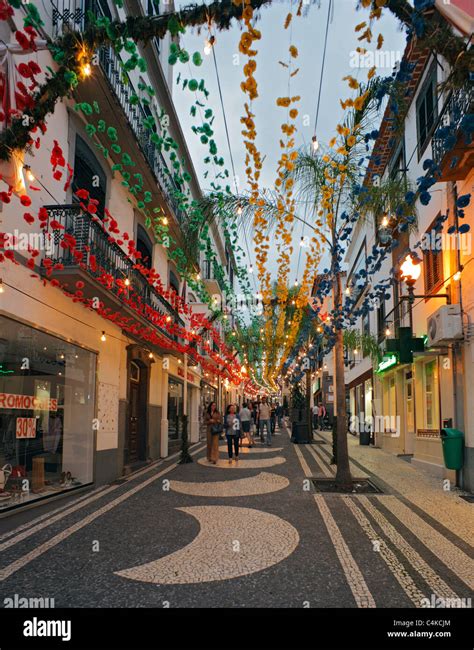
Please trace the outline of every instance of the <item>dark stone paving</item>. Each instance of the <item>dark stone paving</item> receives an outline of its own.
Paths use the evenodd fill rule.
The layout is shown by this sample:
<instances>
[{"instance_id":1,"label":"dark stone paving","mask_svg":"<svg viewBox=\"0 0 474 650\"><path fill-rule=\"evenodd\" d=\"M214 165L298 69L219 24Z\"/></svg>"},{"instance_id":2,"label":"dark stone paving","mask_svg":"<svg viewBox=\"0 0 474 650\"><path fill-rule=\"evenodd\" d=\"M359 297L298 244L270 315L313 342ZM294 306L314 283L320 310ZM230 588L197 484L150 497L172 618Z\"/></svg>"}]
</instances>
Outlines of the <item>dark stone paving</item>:
<instances>
[{"instance_id":1,"label":"dark stone paving","mask_svg":"<svg viewBox=\"0 0 474 650\"><path fill-rule=\"evenodd\" d=\"M334 544L314 497L314 489L303 491L304 473L294 448L285 431L273 439L273 447L284 447L282 451L244 455L255 460L284 455L285 464L259 469L220 469L195 463L179 466L158 478L82 527L81 523L112 501L154 477L173 463L165 462L131 480L76 511L61 517L58 521L2 551L2 568L8 567L31 553L33 559L1 582L0 601L12 595L55 598L55 607L294 607L358 607ZM196 518L177 508L215 505L250 508L275 515L293 526L299 533L299 543L291 554L279 563L259 571L231 579L189 584L154 584L127 579L113 573L154 561L178 551L193 541L200 532L200 525ZM410 607L414 606L351 513L339 496L322 496L378 607ZM231 481L255 476L262 471L286 477L290 485L276 492L227 498L194 496L163 489L165 479L189 482ZM40 547L73 525L79 525L78 530L43 553L33 557ZM439 562L435 565L454 589L463 590L463 583ZM262 532L255 550L256 560L264 547L273 543L271 529ZM300 449L314 476L320 475L315 461L301 444ZM419 541L406 533L410 543L431 562L432 556ZM10 518L9 527L20 525L27 519L26 513ZM190 555L185 559L191 570L200 558ZM218 537L206 540L212 546L218 544ZM424 585L423 590L429 594L432 590ZM33 520L38 514L33 510L30 515ZM417 585L424 580L417 574ZM205 449L193 458L205 455ZM215 563L221 560L216 552ZM98 541L99 551L93 550Z\"/></svg>"}]
</instances>

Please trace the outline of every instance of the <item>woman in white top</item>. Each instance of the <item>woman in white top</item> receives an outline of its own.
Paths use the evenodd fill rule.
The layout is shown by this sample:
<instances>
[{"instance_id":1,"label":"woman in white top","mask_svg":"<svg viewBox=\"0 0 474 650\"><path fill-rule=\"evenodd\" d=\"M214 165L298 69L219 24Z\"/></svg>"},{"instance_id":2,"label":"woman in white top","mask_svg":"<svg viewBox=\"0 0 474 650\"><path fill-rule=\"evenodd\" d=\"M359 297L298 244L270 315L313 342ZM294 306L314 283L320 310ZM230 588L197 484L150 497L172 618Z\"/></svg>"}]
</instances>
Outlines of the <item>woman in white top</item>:
<instances>
[{"instance_id":1,"label":"woman in white top","mask_svg":"<svg viewBox=\"0 0 474 650\"><path fill-rule=\"evenodd\" d=\"M248 439L249 443L249 448L253 447L255 443L253 437L251 423L252 415L247 403L246 401L242 407L239 414L242 428L242 434Z\"/></svg>"}]
</instances>

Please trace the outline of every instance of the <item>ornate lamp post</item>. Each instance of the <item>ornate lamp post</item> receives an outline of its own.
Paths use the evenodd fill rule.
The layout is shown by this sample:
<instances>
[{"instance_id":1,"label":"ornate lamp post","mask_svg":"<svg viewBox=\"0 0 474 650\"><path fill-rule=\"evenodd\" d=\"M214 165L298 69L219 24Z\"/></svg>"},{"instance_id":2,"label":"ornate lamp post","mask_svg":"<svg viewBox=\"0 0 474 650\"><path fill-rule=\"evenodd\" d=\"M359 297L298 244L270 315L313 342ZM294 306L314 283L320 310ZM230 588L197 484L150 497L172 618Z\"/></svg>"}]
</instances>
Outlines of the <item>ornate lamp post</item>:
<instances>
[{"instance_id":1,"label":"ornate lamp post","mask_svg":"<svg viewBox=\"0 0 474 650\"><path fill-rule=\"evenodd\" d=\"M409 318L411 331L413 332L413 317L412 308L415 298L414 290L416 282L420 276L421 272L421 263L415 263L411 254L408 254L400 268L401 279L405 281L408 290L409 312Z\"/></svg>"}]
</instances>

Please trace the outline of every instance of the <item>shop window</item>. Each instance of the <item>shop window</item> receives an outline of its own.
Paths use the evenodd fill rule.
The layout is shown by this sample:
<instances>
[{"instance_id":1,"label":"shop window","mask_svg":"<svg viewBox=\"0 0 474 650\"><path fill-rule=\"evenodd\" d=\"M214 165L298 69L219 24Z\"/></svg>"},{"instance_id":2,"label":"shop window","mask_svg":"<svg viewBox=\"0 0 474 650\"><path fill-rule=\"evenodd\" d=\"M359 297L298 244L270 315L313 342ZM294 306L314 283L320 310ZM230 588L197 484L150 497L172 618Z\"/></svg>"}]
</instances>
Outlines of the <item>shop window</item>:
<instances>
[{"instance_id":1,"label":"shop window","mask_svg":"<svg viewBox=\"0 0 474 650\"><path fill-rule=\"evenodd\" d=\"M425 293L427 294L437 291L443 283L443 254L441 248L426 248L423 252ZM436 235L433 222L426 234L428 235ZM428 239L428 241L436 241L435 236Z\"/></svg>"},{"instance_id":2,"label":"shop window","mask_svg":"<svg viewBox=\"0 0 474 650\"><path fill-rule=\"evenodd\" d=\"M438 429L439 424L438 413L438 396L437 392L438 388L437 365L437 360L432 360L424 365L424 395L425 417L425 425L426 429Z\"/></svg>"},{"instance_id":3,"label":"shop window","mask_svg":"<svg viewBox=\"0 0 474 650\"><path fill-rule=\"evenodd\" d=\"M107 182L106 175L104 171L93 152L83 139L78 135L76 135L75 153L74 162L74 174L72 183L73 197L75 201L79 202L81 200L74 195L80 189L84 189L88 191L91 198L98 201L97 208L97 215L102 218L104 213L106 198L106 190Z\"/></svg>"},{"instance_id":4,"label":"shop window","mask_svg":"<svg viewBox=\"0 0 474 650\"><path fill-rule=\"evenodd\" d=\"M420 159L428 143L437 118L436 77L436 63L434 62L427 76L427 78L420 92L416 102L417 128L418 160Z\"/></svg>"},{"instance_id":5,"label":"shop window","mask_svg":"<svg viewBox=\"0 0 474 650\"><path fill-rule=\"evenodd\" d=\"M91 424L95 416L95 387L96 355L77 346L0 315L0 467L4 468L1 478L0 495L0 510L60 493L92 482L94 435Z\"/></svg>"},{"instance_id":6,"label":"shop window","mask_svg":"<svg viewBox=\"0 0 474 650\"><path fill-rule=\"evenodd\" d=\"M180 439L182 432L183 402L183 389L184 387L182 382L169 378L168 383L168 435L170 440L176 440Z\"/></svg>"}]
</instances>

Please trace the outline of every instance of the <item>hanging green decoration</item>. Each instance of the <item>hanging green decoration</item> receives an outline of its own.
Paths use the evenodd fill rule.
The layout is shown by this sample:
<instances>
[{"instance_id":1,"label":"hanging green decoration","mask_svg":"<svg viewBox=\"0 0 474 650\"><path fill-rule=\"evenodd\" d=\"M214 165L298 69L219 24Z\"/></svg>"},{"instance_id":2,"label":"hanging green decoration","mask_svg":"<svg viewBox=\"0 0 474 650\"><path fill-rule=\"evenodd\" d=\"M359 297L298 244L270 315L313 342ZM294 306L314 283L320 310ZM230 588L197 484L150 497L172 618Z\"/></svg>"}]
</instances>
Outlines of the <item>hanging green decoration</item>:
<instances>
[{"instance_id":1,"label":"hanging green decoration","mask_svg":"<svg viewBox=\"0 0 474 650\"><path fill-rule=\"evenodd\" d=\"M195 51L192 57L192 60L195 66L201 66L203 61L202 57L200 53L201 52Z\"/></svg>"}]
</instances>

